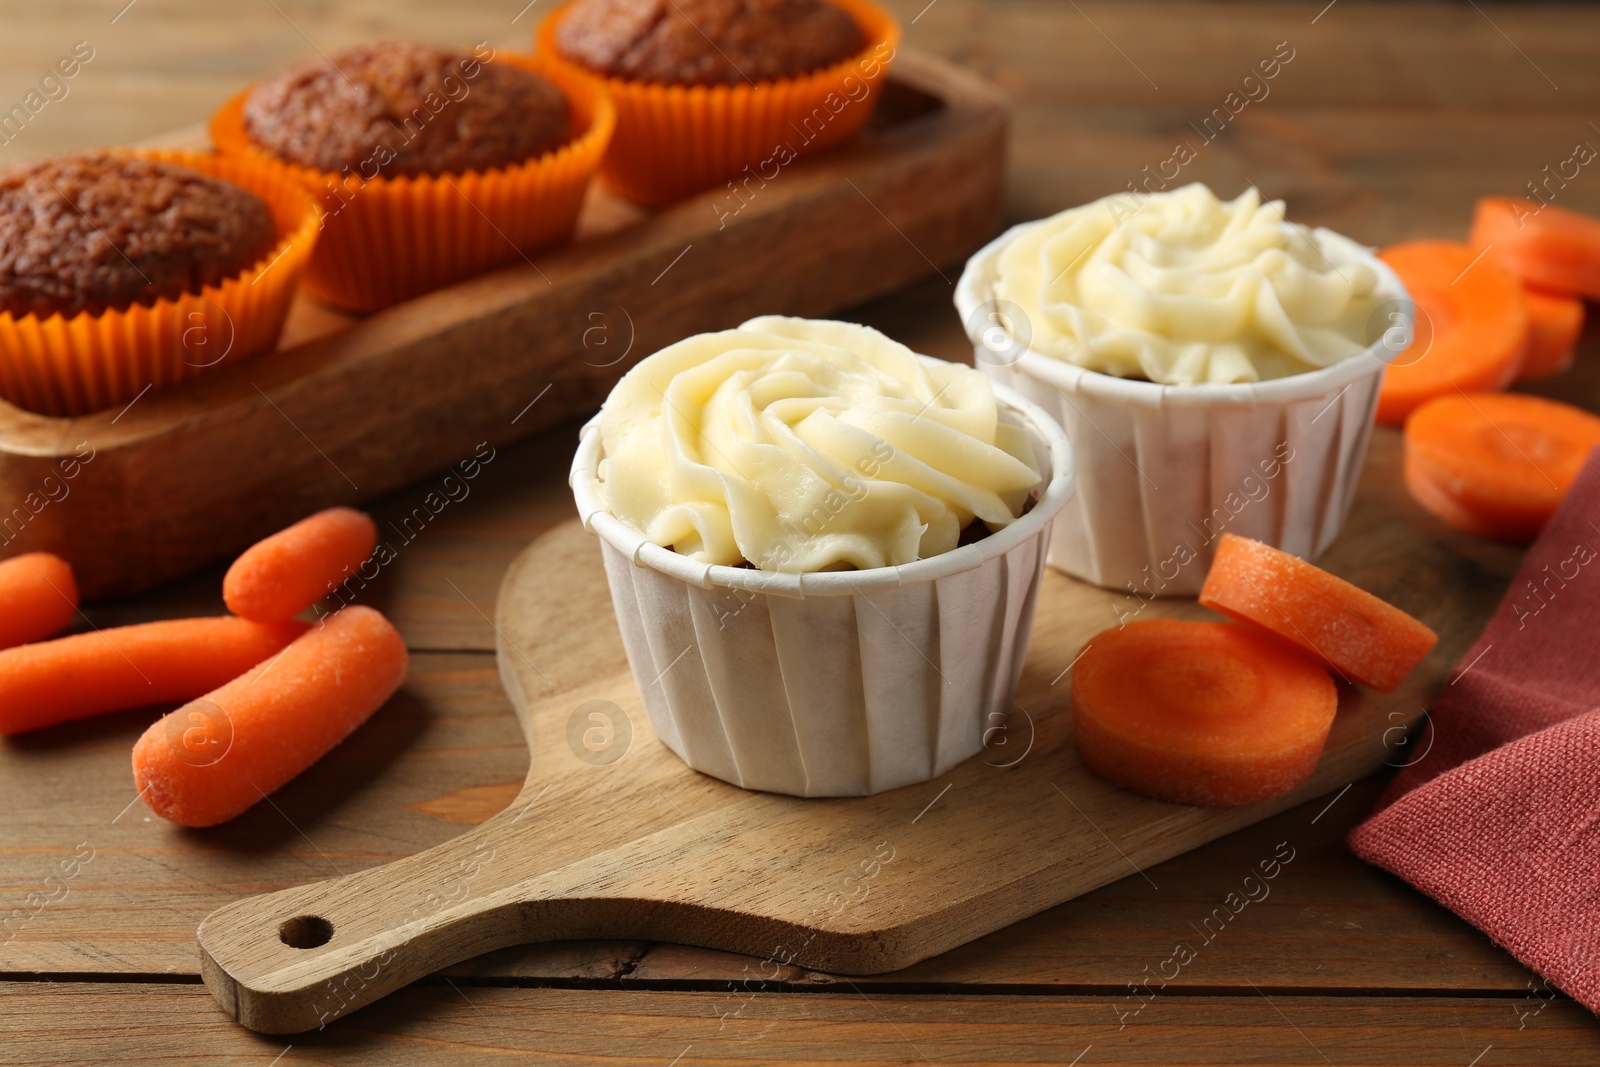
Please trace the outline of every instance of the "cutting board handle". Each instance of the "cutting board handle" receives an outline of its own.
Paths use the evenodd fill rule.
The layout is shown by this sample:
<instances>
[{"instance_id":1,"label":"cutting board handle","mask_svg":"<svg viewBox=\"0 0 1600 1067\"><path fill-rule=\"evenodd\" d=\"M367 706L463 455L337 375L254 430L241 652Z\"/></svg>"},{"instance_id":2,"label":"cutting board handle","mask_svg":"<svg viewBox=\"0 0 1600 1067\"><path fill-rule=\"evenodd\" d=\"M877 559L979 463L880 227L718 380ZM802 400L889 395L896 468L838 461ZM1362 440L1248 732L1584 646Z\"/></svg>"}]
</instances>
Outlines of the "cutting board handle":
<instances>
[{"instance_id":1,"label":"cutting board handle","mask_svg":"<svg viewBox=\"0 0 1600 1067\"><path fill-rule=\"evenodd\" d=\"M540 939L527 928L528 880L541 873L532 857L518 853L518 835L510 830L524 806L515 804L470 832L417 855L343 877L240 900L214 911L198 929L203 979L215 998L243 1025L264 1033L297 1033L321 1027L425 975L489 950Z\"/></svg>"}]
</instances>

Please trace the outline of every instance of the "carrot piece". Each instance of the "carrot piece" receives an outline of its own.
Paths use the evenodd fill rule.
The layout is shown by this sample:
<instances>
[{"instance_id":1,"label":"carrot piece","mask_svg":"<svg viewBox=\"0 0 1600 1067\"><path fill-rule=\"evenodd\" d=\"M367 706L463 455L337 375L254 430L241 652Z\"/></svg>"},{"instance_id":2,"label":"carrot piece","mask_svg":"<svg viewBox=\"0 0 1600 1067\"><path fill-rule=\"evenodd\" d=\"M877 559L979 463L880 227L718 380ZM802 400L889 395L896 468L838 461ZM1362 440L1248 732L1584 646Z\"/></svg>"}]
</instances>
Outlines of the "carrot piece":
<instances>
[{"instance_id":1,"label":"carrot piece","mask_svg":"<svg viewBox=\"0 0 1600 1067\"><path fill-rule=\"evenodd\" d=\"M79 594L70 565L55 555L43 552L35 552L0 561L0 649L31 643L50 637L66 627L76 615L79 603Z\"/></svg>"},{"instance_id":2,"label":"carrot piece","mask_svg":"<svg viewBox=\"0 0 1600 1067\"><path fill-rule=\"evenodd\" d=\"M0 651L0 734L14 734L111 711L193 699L276 654L307 628L302 622L266 624L226 616L162 621L78 634L51 641Z\"/></svg>"},{"instance_id":3,"label":"carrot piece","mask_svg":"<svg viewBox=\"0 0 1600 1067\"><path fill-rule=\"evenodd\" d=\"M1550 204L1514 198L1484 197L1476 202L1470 239L1474 248L1491 247L1508 269L1531 286L1600 300L1600 219Z\"/></svg>"},{"instance_id":4,"label":"carrot piece","mask_svg":"<svg viewBox=\"0 0 1600 1067\"><path fill-rule=\"evenodd\" d=\"M1600 417L1567 404L1524 394L1460 394L1439 398L1419 408L1406 423L1404 436L1406 482L1417 502L1449 525L1477 535L1512 541L1532 541L1556 509L1591 452L1600 444Z\"/></svg>"},{"instance_id":5,"label":"carrot piece","mask_svg":"<svg viewBox=\"0 0 1600 1067\"><path fill-rule=\"evenodd\" d=\"M1415 455L1407 454L1403 463L1403 481L1412 498L1425 510L1456 530L1487 539L1514 539L1503 537L1500 529L1487 522L1469 510L1452 496L1449 489L1433 474L1419 463Z\"/></svg>"},{"instance_id":6,"label":"carrot piece","mask_svg":"<svg viewBox=\"0 0 1600 1067\"><path fill-rule=\"evenodd\" d=\"M304 771L366 721L405 681L409 661L405 644L388 620L374 609L352 605L302 635L279 656L176 710L150 727L133 748L132 763L137 788L155 814L186 827L210 826L233 818Z\"/></svg>"},{"instance_id":7,"label":"carrot piece","mask_svg":"<svg viewBox=\"0 0 1600 1067\"><path fill-rule=\"evenodd\" d=\"M1293 555L1254 540L1223 533L1198 601L1235 619L1260 626L1318 656L1339 675L1391 693L1437 643L1437 635L1426 625L1373 595Z\"/></svg>"},{"instance_id":8,"label":"carrot piece","mask_svg":"<svg viewBox=\"0 0 1600 1067\"><path fill-rule=\"evenodd\" d=\"M1548 377L1571 369L1576 353L1576 346L1584 325L1585 313L1583 302L1577 298L1525 286L1524 293L1530 320L1529 347L1517 380L1524 381Z\"/></svg>"},{"instance_id":9,"label":"carrot piece","mask_svg":"<svg viewBox=\"0 0 1600 1067\"><path fill-rule=\"evenodd\" d=\"M1456 391L1498 390L1510 385L1520 369L1528 346L1529 322L1522 284L1491 257L1480 257L1467 245L1450 241L1418 240L1381 249L1379 256L1395 270L1417 303L1418 311L1413 345L1386 368L1377 406L1377 422L1398 425L1416 407L1433 397Z\"/></svg>"},{"instance_id":10,"label":"carrot piece","mask_svg":"<svg viewBox=\"0 0 1600 1067\"><path fill-rule=\"evenodd\" d=\"M1136 622L1096 635L1073 668L1071 703L1077 746L1086 766L1113 784L1160 799L1206 807L1251 803L1287 793L1313 773L1335 716L1338 695L1332 679L1313 658L1271 635L1247 626L1161 619Z\"/></svg>"},{"instance_id":11,"label":"carrot piece","mask_svg":"<svg viewBox=\"0 0 1600 1067\"><path fill-rule=\"evenodd\" d=\"M377 529L370 516L350 508L337 507L319 512L261 541L245 551L228 570L223 582L223 595L230 612L265 623L291 618L316 602L365 561L377 545Z\"/></svg>"}]
</instances>

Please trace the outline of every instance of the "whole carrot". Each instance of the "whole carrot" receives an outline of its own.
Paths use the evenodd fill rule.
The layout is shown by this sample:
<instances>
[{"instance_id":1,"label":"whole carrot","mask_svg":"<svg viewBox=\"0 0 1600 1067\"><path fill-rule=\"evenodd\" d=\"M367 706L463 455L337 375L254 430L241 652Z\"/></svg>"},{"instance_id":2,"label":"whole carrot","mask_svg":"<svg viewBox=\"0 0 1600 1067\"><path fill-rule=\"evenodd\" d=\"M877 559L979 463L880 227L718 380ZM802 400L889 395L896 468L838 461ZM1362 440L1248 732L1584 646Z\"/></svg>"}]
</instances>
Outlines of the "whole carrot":
<instances>
[{"instance_id":1,"label":"whole carrot","mask_svg":"<svg viewBox=\"0 0 1600 1067\"><path fill-rule=\"evenodd\" d=\"M409 656L400 635L378 611L352 605L298 638L279 656L175 711L149 728L134 747L132 761L136 786L156 815L188 827L210 826L233 818L301 773L354 731L405 682Z\"/></svg>"},{"instance_id":2,"label":"whole carrot","mask_svg":"<svg viewBox=\"0 0 1600 1067\"><path fill-rule=\"evenodd\" d=\"M0 651L0 734L14 734L106 712L196 698L276 654L308 628L300 622L263 624L226 616L154 622L91 632Z\"/></svg>"},{"instance_id":3,"label":"whole carrot","mask_svg":"<svg viewBox=\"0 0 1600 1067\"><path fill-rule=\"evenodd\" d=\"M77 612L79 597L71 566L54 554L35 552L0 561L0 649L47 639L67 626Z\"/></svg>"},{"instance_id":4,"label":"whole carrot","mask_svg":"<svg viewBox=\"0 0 1600 1067\"><path fill-rule=\"evenodd\" d=\"M372 519L361 511L340 507L321 511L255 544L239 557L224 576L223 595L229 610L242 617L267 622L289 619L312 605L368 559L377 544L377 528Z\"/></svg>"}]
</instances>

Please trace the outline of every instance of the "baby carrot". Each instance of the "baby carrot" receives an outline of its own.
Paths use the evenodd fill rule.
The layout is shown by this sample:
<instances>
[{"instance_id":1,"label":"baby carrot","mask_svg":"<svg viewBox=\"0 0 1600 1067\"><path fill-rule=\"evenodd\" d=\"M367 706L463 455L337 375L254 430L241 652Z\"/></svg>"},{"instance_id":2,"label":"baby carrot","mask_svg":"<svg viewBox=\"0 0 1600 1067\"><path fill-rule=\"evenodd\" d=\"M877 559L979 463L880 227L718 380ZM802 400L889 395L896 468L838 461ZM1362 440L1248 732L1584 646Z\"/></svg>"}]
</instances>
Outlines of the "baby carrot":
<instances>
[{"instance_id":1,"label":"baby carrot","mask_svg":"<svg viewBox=\"0 0 1600 1067\"><path fill-rule=\"evenodd\" d=\"M302 622L262 624L229 616L162 621L90 632L0 651L0 734L14 734L106 712L193 699L276 654L307 628Z\"/></svg>"},{"instance_id":2,"label":"baby carrot","mask_svg":"<svg viewBox=\"0 0 1600 1067\"><path fill-rule=\"evenodd\" d=\"M1379 394L1377 422L1398 425L1415 407L1436 396L1458 391L1502 390L1514 380L1521 367L1528 347L1529 321L1522 283L1492 257L1480 256L1465 244L1438 240L1416 240L1384 248L1378 255L1398 273L1419 309L1412 347L1397 357L1386 370Z\"/></svg>"},{"instance_id":3,"label":"baby carrot","mask_svg":"<svg viewBox=\"0 0 1600 1067\"><path fill-rule=\"evenodd\" d=\"M377 542L376 525L368 515L354 509L339 507L321 511L261 541L245 551L230 568L224 578L223 595L229 610L240 616L264 622L285 620L308 608L357 568L372 554Z\"/></svg>"},{"instance_id":4,"label":"baby carrot","mask_svg":"<svg viewBox=\"0 0 1600 1067\"><path fill-rule=\"evenodd\" d=\"M1342 676L1391 693L1437 642L1437 636L1428 626L1373 595L1297 557L1257 541L1223 533L1198 601L1237 620L1262 627L1320 657Z\"/></svg>"},{"instance_id":5,"label":"baby carrot","mask_svg":"<svg viewBox=\"0 0 1600 1067\"><path fill-rule=\"evenodd\" d=\"M407 675L408 653L400 636L380 612L352 605L299 637L278 657L225 684L153 724L134 746L132 761L136 786L155 814L184 826L210 826L233 818L301 773L354 731L399 689Z\"/></svg>"},{"instance_id":6,"label":"baby carrot","mask_svg":"<svg viewBox=\"0 0 1600 1067\"><path fill-rule=\"evenodd\" d=\"M1524 295L1530 318L1529 348L1517 380L1524 381L1547 377L1569 370L1574 361L1577 342L1582 332L1585 318L1584 302L1577 298L1525 286Z\"/></svg>"},{"instance_id":7,"label":"baby carrot","mask_svg":"<svg viewBox=\"0 0 1600 1067\"><path fill-rule=\"evenodd\" d=\"M35 552L0 561L0 649L26 644L48 638L66 627L77 613L79 596L71 567L63 560L49 553Z\"/></svg>"},{"instance_id":8,"label":"baby carrot","mask_svg":"<svg viewBox=\"0 0 1600 1067\"><path fill-rule=\"evenodd\" d=\"M1076 743L1085 765L1109 782L1158 799L1203 806L1225 806L1250 803L1287 793L1305 781L1315 769L1335 716L1338 695L1332 679L1313 657L1261 630L1236 624L1148 620L1108 630L1093 638L1073 668L1071 703Z\"/></svg>"},{"instance_id":9,"label":"baby carrot","mask_svg":"<svg viewBox=\"0 0 1600 1067\"><path fill-rule=\"evenodd\" d=\"M1406 485L1418 503L1451 526L1479 536L1526 543L1536 537L1553 514L1593 450L1600 445L1600 417L1572 405L1524 394L1458 394L1437 398L1417 410L1406 423L1404 437Z\"/></svg>"}]
</instances>

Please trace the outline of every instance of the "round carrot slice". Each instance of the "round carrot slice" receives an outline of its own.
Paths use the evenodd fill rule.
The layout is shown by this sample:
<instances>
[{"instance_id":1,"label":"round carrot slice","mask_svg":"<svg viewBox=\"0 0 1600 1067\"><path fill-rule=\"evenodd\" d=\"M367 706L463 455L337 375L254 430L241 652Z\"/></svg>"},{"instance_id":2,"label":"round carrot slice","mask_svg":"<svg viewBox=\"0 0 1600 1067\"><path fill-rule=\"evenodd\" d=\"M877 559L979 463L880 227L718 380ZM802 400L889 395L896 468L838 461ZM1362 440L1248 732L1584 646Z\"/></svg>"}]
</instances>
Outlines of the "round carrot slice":
<instances>
[{"instance_id":1,"label":"round carrot slice","mask_svg":"<svg viewBox=\"0 0 1600 1067\"><path fill-rule=\"evenodd\" d=\"M1399 425L1412 410L1433 397L1456 391L1498 390L1508 386L1518 373L1528 346L1529 320L1521 282L1490 256L1481 257L1465 243L1425 239L1391 246L1378 254L1399 276L1418 305L1414 343L1387 368L1379 396L1377 422Z\"/></svg>"},{"instance_id":2,"label":"round carrot slice","mask_svg":"<svg viewBox=\"0 0 1600 1067\"><path fill-rule=\"evenodd\" d=\"M1199 597L1200 603L1239 620L1259 625L1317 655L1342 677L1391 693L1437 643L1437 636L1428 626L1380 599L1305 561L1260 542L1226 533L1219 540L1214 560Z\"/></svg>"},{"instance_id":3,"label":"round carrot slice","mask_svg":"<svg viewBox=\"0 0 1600 1067\"><path fill-rule=\"evenodd\" d=\"M1454 529L1486 539L1505 539L1500 529L1485 521L1458 502L1447 487L1428 469L1419 463L1414 455L1408 454L1403 462L1403 480L1410 495L1424 509Z\"/></svg>"},{"instance_id":4,"label":"round carrot slice","mask_svg":"<svg viewBox=\"0 0 1600 1067\"><path fill-rule=\"evenodd\" d=\"M1576 346L1584 325L1585 313L1583 302L1578 298L1525 286L1524 293L1530 320L1529 347L1517 380L1524 381L1548 377L1571 369L1576 353Z\"/></svg>"},{"instance_id":5,"label":"round carrot slice","mask_svg":"<svg viewBox=\"0 0 1600 1067\"><path fill-rule=\"evenodd\" d=\"M1256 802L1286 793L1305 781L1314 770L1336 713L1337 693L1331 678L1314 659L1267 633L1229 623L1200 623L1161 619L1137 622L1096 635L1074 666L1071 697L1076 744L1086 766L1113 784L1159 799L1202 806L1227 806Z\"/></svg>"},{"instance_id":6,"label":"round carrot slice","mask_svg":"<svg viewBox=\"0 0 1600 1067\"><path fill-rule=\"evenodd\" d=\"M1555 511L1594 448L1600 445L1600 417L1568 404L1529 395L1492 393L1447 395L1422 406L1407 421L1404 437L1407 483L1418 503L1452 526L1477 535L1515 541L1532 541Z\"/></svg>"},{"instance_id":7,"label":"round carrot slice","mask_svg":"<svg viewBox=\"0 0 1600 1067\"><path fill-rule=\"evenodd\" d=\"M1551 204L1515 198L1485 197L1476 202L1470 240L1474 248L1492 247L1503 264L1526 283L1551 291L1600 299L1600 219Z\"/></svg>"}]
</instances>

